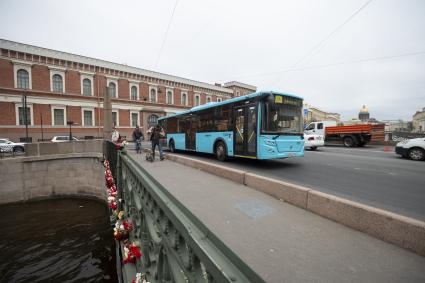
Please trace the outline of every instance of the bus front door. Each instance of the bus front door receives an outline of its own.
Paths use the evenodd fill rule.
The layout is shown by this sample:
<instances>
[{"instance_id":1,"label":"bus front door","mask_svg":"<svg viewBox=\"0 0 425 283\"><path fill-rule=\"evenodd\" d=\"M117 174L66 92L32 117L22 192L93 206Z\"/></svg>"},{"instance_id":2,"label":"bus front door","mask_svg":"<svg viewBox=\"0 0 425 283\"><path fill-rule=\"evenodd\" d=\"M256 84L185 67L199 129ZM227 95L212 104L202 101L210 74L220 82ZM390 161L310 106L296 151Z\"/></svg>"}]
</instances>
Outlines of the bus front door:
<instances>
[{"instance_id":1,"label":"bus front door","mask_svg":"<svg viewBox=\"0 0 425 283\"><path fill-rule=\"evenodd\" d=\"M186 127L187 125L185 138L186 148L188 150L196 150L196 126L197 120L192 117L186 119Z\"/></svg>"},{"instance_id":2,"label":"bus front door","mask_svg":"<svg viewBox=\"0 0 425 283\"><path fill-rule=\"evenodd\" d=\"M256 106L254 105L244 105L246 106L236 107L234 110L235 123L234 134L234 147L236 156L256 158L256 127L257 123Z\"/></svg>"}]
</instances>

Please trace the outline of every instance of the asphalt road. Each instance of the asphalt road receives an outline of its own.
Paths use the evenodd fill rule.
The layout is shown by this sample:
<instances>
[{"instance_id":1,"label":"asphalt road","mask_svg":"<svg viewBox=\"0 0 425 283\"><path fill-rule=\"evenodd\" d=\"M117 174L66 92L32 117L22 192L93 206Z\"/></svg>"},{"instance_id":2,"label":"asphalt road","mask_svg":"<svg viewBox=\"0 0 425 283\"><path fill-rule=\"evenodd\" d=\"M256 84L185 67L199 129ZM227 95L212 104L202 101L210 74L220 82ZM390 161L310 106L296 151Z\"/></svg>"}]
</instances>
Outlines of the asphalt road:
<instances>
[{"instance_id":1,"label":"asphalt road","mask_svg":"<svg viewBox=\"0 0 425 283\"><path fill-rule=\"evenodd\" d=\"M306 150L304 158L293 158L281 160L269 160L265 161L242 159L233 159L223 164L210 155L198 154L186 152L179 154L252 172L265 176L288 181L320 191L338 196L421 220L425 220L425 162L407 160L397 156L394 152L384 152L382 146L369 146L362 148L347 148L334 146L321 148L316 151L310 151Z\"/></svg>"}]
</instances>

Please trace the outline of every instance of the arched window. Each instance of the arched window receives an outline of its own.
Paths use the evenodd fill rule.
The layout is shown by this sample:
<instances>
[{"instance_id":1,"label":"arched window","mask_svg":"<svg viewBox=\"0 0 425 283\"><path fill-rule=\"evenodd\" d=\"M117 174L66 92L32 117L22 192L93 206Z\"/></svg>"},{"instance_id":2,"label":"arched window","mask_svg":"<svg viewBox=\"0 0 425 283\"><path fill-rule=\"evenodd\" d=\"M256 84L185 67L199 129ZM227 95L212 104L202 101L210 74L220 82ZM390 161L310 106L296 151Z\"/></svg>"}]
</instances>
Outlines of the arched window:
<instances>
[{"instance_id":1,"label":"arched window","mask_svg":"<svg viewBox=\"0 0 425 283\"><path fill-rule=\"evenodd\" d=\"M131 89L131 100L137 100L137 88L136 86L132 86Z\"/></svg>"},{"instance_id":2,"label":"arched window","mask_svg":"<svg viewBox=\"0 0 425 283\"><path fill-rule=\"evenodd\" d=\"M83 95L91 96L92 95L91 84L91 80L87 78L86 77L83 81Z\"/></svg>"},{"instance_id":3,"label":"arched window","mask_svg":"<svg viewBox=\"0 0 425 283\"><path fill-rule=\"evenodd\" d=\"M109 86L109 93L111 98L116 98L116 84L114 82L110 82L108 86Z\"/></svg>"},{"instance_id":4,"label":"arched window","mask_svg":"<svg viewBox=\"0 0 425 283\"><path fill-rule=\"evenodd\" d=\"M199 95L196 95L195 98L195 106L201 105L200 104L200 99Z\"/></svg>"},{"instance_id":5,"label":"arched window","mask_svg":"<svg viewBox=\"0 0 425 283\"><path fill-rule=\"evenodd\" d=\"M23 69L21 69L17 71L17 87L20 88L25 89L29 89L29 75L27 71Z\"/></svg>"},{"instance_id":6,"label":"arched window","mask_svg":"<svg viewBox=\"0 0 425 283\"><path fill-rule=\"evenodd\" d=\"M172 104L173 100L173 95L171 91L167 91L167 102L168 104Z\"/></svg>"},{"instance_id":7,"label":"arched window","mask_svg":"<svg viewBox=\"0 0 425 283\"><path fill-rule=\"evenodd\" d=\"M151 89L150 92L150 101L152 102L156 102L156 91L155 89Z\"/></svg>"},{"instance_id":8,"label":"arched window","mask_svg":"<svg viewBox=\"0 0 425 283\"><path fill-rule=\"evenodd\" d=\"M54 74L52 78L52 84L54 93L55 92L63 92L63 81L62 76L58 74Z\"/></svg>"},{"instance_id":9,"label":"arched window","mask_svg":"<svg viewBox=\"0 0 425 283\"><path fill-rule=\"evenodd\" d=\"M187 105L187 97L186 93L183 93L181 99L181 104L183 105Z\"/></svg>"},{"instance_id":10,"label":"arched window","mask_svg":"<svg viewBox=\"0 0 425 283\"><path fill-rule=\"evenodd\" d=\"M148 126L149 128L156 125L157 123L157 121L159 117L157 115L153 114L151 114L148 118Z\"/></svg>"},{"instance_id":11,"label":"arched window","mask_svg":"<svg viewBox=\"0 0 425 283\"><path fill-rule=\"evenodd\" d=\"M207 97L207 103L210 103L211 101L211 97Z\"/></svg>"}]
</instances>

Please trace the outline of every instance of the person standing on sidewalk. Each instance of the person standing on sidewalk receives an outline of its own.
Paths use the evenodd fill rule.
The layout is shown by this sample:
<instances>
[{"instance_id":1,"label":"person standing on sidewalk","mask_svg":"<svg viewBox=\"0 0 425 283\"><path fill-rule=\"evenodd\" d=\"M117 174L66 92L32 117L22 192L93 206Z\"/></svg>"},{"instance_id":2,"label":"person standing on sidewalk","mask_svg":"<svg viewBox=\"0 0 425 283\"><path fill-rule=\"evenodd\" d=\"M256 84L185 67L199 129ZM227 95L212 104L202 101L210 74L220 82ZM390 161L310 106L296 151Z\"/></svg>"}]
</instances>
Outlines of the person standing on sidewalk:
<instances>
[{"instance_id":1,"label":"person standing on sidewalk","mask_svg":"<svg viewBox=\"0 0 425 283\"><path fill-rule=\"evenodd\" d=\"M144 140L144 136L138 125L137 125L134 131L133 132L132 137L133 135L133 141L135 142L136 148L136 153L140 154L141 152L141 141Z\"/></svg>"},{"instance_id":2,"label":"person standing on sidewalk","mask_svg":"<svg viewBox=\"0 0 425 283\"><path fill-rule=\"evenodd\" d=\"M117 127L113 127L112 136L111 135L111 140L113 143L117 143L119 141L120 137L120 135L116 128Z\"/></svg>"},{"instance_id":3,"label":"person standing on sidewalk","mask_svg":"<svg viewBox=\"0 0 425 283\"><path fill-rule=\"evenodd\" d=\"M154 160L155 158L155 151L157 145L160 153L160 160L162 161L164 158L161 144L160 143L160 138L165 136L165 133L162 127L158 124L155 126L150 128L148 132L152 133L151 134L150 138L152 146L152 156Z\"/></svg>"}]
</instances>

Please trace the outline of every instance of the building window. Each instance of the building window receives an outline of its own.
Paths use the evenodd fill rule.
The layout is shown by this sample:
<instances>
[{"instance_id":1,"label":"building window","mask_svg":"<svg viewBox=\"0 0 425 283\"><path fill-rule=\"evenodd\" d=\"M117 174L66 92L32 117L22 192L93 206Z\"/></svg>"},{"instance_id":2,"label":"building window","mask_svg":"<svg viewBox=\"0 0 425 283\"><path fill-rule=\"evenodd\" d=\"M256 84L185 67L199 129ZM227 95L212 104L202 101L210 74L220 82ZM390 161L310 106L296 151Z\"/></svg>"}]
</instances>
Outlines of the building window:
<instances>
[{"instance_id":1,"label":"building window","mask_svg":"<svg viewBox=\"0 0 425 283\"><path fill-rule=\"evenodd\" d=\"M118 127L119 127L119 117L118 112L119 114L118 110L113 110L112 113L112 118L113 126Z\"/></svg>"},{"instance_id":2,"label":"building window","mask_svg":"<svg viewBox=\"0 0 425 283\"><path fill-rule=\"evenodd\" d=\"M66 108L64 107L56 107L52 108L52 125L57 126L64 126L66 122Z\"/></svg>"},{"instance_id":3,"label":"building window","mask_svg":"<svg viewBox=\"0 0 425 283\"><path fill-rule=\"evenodd\" d=\"M212 102L211 96L208 96L206 100L207 104L208 103Z\"/></svg>"},{"instance_id":4,"label":"building window","mask_svg":"<svg viewBox=\"0 0 425 283\"><path fill-rule=\"evenodd\" d=\"M94 126L94 113L93 109L82 109L83 115L82 119L83 123L83 126Z\"/></svg>"},{"instance_id":5,"label":"building window","mask_svg":"<svg viewBox=\"0 0 425 283\"><path fill-rule=\"evenodd\" d=\"M92 84L90 79L86 78L84 78L83 81L83 95L87 96L91 96L92 94Z\"/></svg>"},{"instance_id":6,"label":"building window","mask_svg":"<svg viewBox=\"0 0 425 283\"><path fill-rule=\"evenodd\" d=\"M173 104L173 92L170 90L167 91L167 96L166 103L169 104Z\"/></svg>"},{"instance_id":7,"label":"building window","mask_svg":"<svg viewBox=\"0 0 425 283\"><path fill-rule=\"evenodd\" d=\"M109 89L109 94L111 98L115 98L117 97L116 94L116 84L114 82L110 82L108 85Z\"/></svg>"},{"instance_id":8,"label":"building window","mask_svg":"<svg viewBox=\"0 0 425 283\"><path fill-rule=\"evenodd\" d=\"M65 87L65 80L64 82L65 74L65 69L60 69L51 67L50 70L50 91L64 93L66 88Z\"/></svg>"},{"instance_id":9,"label":"building window","mask_svg":"<svg viewBox=\"0 0 425 283\"><path fill-rule=\"evenodd\" d=\"M81 72L80 70L80 82L81 94L85 96L92 96L94 95L93 90L93 85L94 87L93 81L94 77L94 73L86 72ZM107 84L109 83L107 80Z\"/></svg>"},{"instance_id":10,"label":"building window","mask_svg":"<svg viewBox=\"0 0 425 283\"><path fill-rule=\"evenodd\" d=\"M222 102L222 98L217 98L217 102Z\"/></svg>"},{"instance_id":11,"label":"building window","mask_svg":"<svg viewBox=\"0 0 425 283\"><path fill-rule=\"evenodd\" d=\"M149 98L150 102L157 102L157 94L156 89L152 88L150 90L150 96Z\"/></svg>"},{"instance_id":12,"label":"building window","mask_svg":"<svg viewBox=\"0 0 425 283\"><path fill-rule=\"evenodd\" d=\"M160 117L156 116L158 115L152 114L148 117L148 127L150 128L154 126L158 123L158 118Z\"/></svg>"},{"instance_id":13,"label":"building window","mask_svg":"<svg viewBox=\"0 0 425 283\"><path fill-rule=\"evenodd\" d=\"M58 74L54 74L52 77L52 91L55 92L63 92L63 81L62 76Z\"/></svg>"},{"instance_id":14,"label":"building window","mask_svg":"<svg viewBox=\"0 0 425 283\"><path fill-rule=\"evenodd\" d=\"M31 74L32 65L31 63L18 61L12 59L14 76L14 88L28 89L32 89L32 72Z\"/></svg>"},{"instance_id":15,"label":"building window","mask_svg":"<svg viewBox=\"0 0 425 283\"><path fill-rule=\"evenodd\" d=\"M181 105L185 105L186 107L187 103L187 94L186 93L182 93L181 98Z\"/></svg>"},{"instance_id":16,"label":"building window","mask_svg":"<svg viewBox=\"0 0 425 283\"><path fill-rule=\"evenodd\" d=\"M138 97L137 92L137 88L136 86L132 86L131 89L131 100L137 100L137 95Z\"/></svg>"},{"instance_id":17,"label":"building window","mask_svg":"<svg viewBox=\"0 0 425 283\"><path fill-rule=\"evenodd\" d=\"M200 96L199 95L195 95L195 106L199 106L200 104Z\"/></svg>"},{"instance_id":18,"label":"building window","mask_svg":"<svg viewBox=\"0 0 425 283\"><path fill-rule=\"evenodd\" d=\"M31 123L31 112L29 107L26 107L26 116L27 120L25 122L25 108L23 107L18 107L19 115L19 125L26 125L26 124L30 125Z\"/></svg>"},{"instance_id":19,"label":"building window","mask_svg":"<svg viewBox=\"0 0 425 283\"><path fill-rule=\"evenodd\" d=\"M16 125L25 125L25 110L22 104L15 104L15 109ZM26 115L27 121L27 125L34 125L34 121L33 110L32 104L27 104Z\"/></svg>"},{"instance_id":20,"label":"building window","mask_svg":"<svg viewBox=\"0 0 425 283\"><path fill-rule=\"evenodd\" d=\"M130 113L131 117L130 117L131 119L131 127L135 127L139 125L139 112L132 112Z\"/></svg>"},{"instance_id":21,"label":"building window","mask_svg":"<svg viewBox=\"0 0 425 283\"><path fill-rule=\"evenodd\" d=\"M23 69L19 69L17 72L17 88L28 89L30 88L29 79L29 75L28 71L27 71Z\"/></svg>"}]
</instances>

